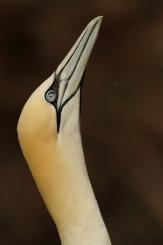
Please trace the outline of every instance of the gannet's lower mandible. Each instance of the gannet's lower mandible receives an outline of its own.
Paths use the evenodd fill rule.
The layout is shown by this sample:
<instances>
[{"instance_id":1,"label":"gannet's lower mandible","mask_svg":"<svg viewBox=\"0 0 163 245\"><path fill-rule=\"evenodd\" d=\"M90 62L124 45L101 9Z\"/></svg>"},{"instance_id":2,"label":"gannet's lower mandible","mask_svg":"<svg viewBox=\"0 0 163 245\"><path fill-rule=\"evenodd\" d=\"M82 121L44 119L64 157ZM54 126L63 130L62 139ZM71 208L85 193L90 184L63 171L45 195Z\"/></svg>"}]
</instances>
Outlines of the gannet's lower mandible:
<instances>
[{"instance_id":1,"label":"gannet's lower mandible","mask_svg":"<svg viewBox=\"0 0 163 245\"><path fill-rule=\"evenodd\" d=\"M52 217L56 224L61 240L62 245L111 245L110 239L101 215L86 169L81 140L79 119L80 109L80 97L81 83L85 69L88 60L97 37L102 19L101 16L92 20L86 27L70 51L52 75L37 88L27 101L20 116L17 129L19 141L24 155L40 192Z\"/></svg>"}]
</instances>

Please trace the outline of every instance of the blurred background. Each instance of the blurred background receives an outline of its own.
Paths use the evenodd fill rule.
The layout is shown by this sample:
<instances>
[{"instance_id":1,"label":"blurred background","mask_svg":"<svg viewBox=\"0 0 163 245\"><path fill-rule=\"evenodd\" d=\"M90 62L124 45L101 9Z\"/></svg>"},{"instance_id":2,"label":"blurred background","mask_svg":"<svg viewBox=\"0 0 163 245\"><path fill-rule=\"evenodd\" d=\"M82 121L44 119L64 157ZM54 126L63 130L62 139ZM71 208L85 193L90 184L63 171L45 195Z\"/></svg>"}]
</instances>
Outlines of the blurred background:
<instances>
[{"instance_id":1,"label":"blurred background","mask_svg":"<svg viewBox=\"0 0 163 245\"><path fill-rule=\"evenodd\" d=\"M1 130L0 189L0 245L45 245L60 244L57 231L46 209L23 157L17 139L16 127L18 118L24 103L37 86L51 74L69 50L87 23L93 18L99 15L104 15L101 31L89 63L85 78L82 105L82 132L85 155L90 178L112 241L113 245L163 245L163 239L163 0L89 0L49 0L43 1L21 0L0 0L0 7L0 117Z\"/></svg>"}]
</instances>

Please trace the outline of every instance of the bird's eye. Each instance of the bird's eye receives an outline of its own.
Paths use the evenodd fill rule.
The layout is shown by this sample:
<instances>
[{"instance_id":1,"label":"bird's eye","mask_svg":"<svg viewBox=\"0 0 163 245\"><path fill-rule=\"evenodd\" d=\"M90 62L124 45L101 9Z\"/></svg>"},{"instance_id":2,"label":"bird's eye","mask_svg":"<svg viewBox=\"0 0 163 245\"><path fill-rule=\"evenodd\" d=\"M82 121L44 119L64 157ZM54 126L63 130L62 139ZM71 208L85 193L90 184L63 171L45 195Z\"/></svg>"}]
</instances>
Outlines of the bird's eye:
<instances>
[{"instance_id":1,"label":"bird's eye","mask_svg":"<svg viewBox=\"0 0 163 245\"><path fill-rule=\"evenodd\" d=\"M56 94L54 90L50 90L46 93L45 97L47 101L51 103L55 101L56 97Z\"/></svg>"}]
</instances>

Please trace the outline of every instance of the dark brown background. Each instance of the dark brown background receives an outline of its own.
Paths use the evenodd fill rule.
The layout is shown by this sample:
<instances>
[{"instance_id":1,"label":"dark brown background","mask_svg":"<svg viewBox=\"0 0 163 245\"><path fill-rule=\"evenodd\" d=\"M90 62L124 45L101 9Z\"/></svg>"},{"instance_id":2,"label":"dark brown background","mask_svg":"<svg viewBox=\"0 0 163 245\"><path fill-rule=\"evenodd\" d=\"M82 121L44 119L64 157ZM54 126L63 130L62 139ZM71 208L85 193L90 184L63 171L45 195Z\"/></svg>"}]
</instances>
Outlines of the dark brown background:
<instances>
[{"instance_id":1,"label":"dark brown background","mask_svg":"<svg viewBox=\"0 0 163 245\"><path fill-rule=\"evenodd\" d=\"M84 149L89 173L104 219L109 230L113 245L163 245L163 0L154 0L70 0L53 1L11 0L0 1L0 118L1 127L0 192L0 245L47 245L60 244L54 225L36 188L33 180L20 150L16 133L16 124L23 105L33 90L46 78L52 73L70 48L86 24L94 17L104 14L104 20L98 40L90 60L85 78L82 108L82 129Z\"/></svg>"}]
</instances>

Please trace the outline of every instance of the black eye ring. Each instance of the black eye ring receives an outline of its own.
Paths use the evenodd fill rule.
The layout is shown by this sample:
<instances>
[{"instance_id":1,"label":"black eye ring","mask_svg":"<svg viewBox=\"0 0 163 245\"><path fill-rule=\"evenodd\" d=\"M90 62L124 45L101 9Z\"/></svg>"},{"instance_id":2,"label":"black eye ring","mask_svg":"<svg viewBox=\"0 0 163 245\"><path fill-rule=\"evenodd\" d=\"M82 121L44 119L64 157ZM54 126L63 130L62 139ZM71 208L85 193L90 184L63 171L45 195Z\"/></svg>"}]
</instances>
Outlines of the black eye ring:
<instances>
[{"instance_id":1,"label":"black eye ring","mask_svg":"<svg viewBox=\"0 0 163 245\"><path fill-rule=\"evenodd\" d=\"M45 95L46 100L51 103L53 103L55 101L56 97L56 92L54 90L51 90L47 91L47 93Z\"/></svg>"}]
</instances>

